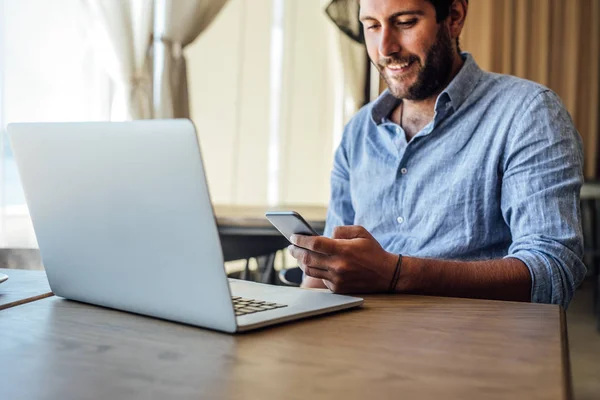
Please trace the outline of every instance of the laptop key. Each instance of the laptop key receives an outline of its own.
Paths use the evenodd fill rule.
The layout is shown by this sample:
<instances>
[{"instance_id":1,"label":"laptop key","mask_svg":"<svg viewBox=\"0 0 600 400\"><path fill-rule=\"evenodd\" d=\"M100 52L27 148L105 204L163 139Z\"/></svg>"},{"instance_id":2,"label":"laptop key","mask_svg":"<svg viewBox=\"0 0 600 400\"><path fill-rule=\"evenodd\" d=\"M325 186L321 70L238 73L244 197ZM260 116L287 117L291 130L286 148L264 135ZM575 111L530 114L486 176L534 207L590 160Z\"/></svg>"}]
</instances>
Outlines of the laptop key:
<instances>
[{"instance_id":1,"label":"laptop key","mask_svg":"<svg viewBox=\"0 0 600 400\"><path fill-rule=\"evenodd\" d=\"M237 296L232 296L233 303L236 316L240 316L254 313L264 311L271 310L279 308L286 307L286 305L258 300L248 299Z\"/></svg>"},{"instance_id":2,"label":"laptop key","mask_svg":"<svg viewBox=\"0 0 600 400\"><path fill-rule=\"evenodd\" d=\"M244 308L257 312L260 311L264 311L264 309L253 306L248 306Z\"/></svg>"}]
</instances>

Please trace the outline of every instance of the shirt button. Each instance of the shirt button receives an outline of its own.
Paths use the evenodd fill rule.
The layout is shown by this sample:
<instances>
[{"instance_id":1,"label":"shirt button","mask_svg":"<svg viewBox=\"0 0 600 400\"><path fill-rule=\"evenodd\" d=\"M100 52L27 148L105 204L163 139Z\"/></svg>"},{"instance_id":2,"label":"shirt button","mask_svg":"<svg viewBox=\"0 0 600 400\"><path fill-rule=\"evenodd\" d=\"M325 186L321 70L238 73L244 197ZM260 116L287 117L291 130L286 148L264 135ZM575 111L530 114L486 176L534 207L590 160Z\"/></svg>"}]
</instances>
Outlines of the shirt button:
<instances>
[{"instance_id":1,"label":"shirt button","mask_svg":"<svg viewBox=\"0 0 600 400\"><path fill-rule=\"evenodd\" d=\"M406 168L402 168L400 172L402 173L400 174L404 174L403 175L407 173L408 172Z\"/></svg>"},{"instance_id":2,"label":"shirt button","mask_svg":"<svg viewBox=\"0 0 600 400\"><path fill-rule=\"evenodd\" d=\"M402 217L398 217L397 220L398 223L401 224L404 222L404 218Z\"/></svg>"}]
</instances>

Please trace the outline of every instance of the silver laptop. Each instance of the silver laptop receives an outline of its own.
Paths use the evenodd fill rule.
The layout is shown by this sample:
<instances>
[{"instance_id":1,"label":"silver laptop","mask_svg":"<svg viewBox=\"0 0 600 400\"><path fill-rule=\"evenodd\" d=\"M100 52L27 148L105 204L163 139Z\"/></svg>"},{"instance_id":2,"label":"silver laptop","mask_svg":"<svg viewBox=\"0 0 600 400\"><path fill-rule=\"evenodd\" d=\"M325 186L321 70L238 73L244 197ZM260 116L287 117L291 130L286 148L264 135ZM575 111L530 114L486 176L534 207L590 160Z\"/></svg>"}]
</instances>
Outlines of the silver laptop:
<instances>
[{"instance_id":1,"label":"silver laptop","mask_svg":"<svg viewBox=\"0 0 600 400\"><path fill-rule=\"evenodd\" d=\"M8 131L50 286L56 295L69 299L227 332L245 331L299 318L360 306L364 300L358 298L296 288L273 286L227 278L220 241L208 189L195 128L190 120L148 120L129 122L41 123L8 125Z\"/></svg>"}]
</instances>

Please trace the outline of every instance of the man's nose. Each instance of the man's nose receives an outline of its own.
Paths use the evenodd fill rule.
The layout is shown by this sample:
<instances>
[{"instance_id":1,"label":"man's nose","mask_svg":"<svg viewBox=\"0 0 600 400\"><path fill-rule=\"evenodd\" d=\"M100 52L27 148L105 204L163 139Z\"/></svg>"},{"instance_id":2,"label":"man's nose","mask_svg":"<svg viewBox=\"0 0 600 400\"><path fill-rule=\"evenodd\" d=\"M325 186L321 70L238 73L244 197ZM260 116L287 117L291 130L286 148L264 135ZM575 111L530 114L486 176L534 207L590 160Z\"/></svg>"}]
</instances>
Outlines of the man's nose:
<instances>
[{"instance_id":1,"label":"man's nose","mask_svg":"<svg viewBox=\"0 0 600 400\"><path fill-rule=\"evenodd\" d=\"M379 52L380 56L384 57L388 57L392 55L400 52L401 48L396 32L392 29L388 27L382 28L379 46Z\"/></svg>"}]
</instances>

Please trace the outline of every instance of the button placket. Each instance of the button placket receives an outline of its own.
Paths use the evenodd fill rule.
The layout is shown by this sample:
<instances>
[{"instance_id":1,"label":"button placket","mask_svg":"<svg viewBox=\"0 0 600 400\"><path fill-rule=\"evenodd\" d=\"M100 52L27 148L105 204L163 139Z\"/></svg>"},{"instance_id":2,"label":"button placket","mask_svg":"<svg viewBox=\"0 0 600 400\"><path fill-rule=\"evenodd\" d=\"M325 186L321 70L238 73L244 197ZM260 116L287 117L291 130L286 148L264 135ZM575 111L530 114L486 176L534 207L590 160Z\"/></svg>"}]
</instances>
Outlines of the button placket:
<instances>
[{"instance_id":1,"label":"button placket","mask_svg":"<svg viewBox=\"0 0 600 400\"><path fill-rule=\"evenodd\" d=\"M409 183L404 179L400 179L408 173L407 167L401 165L407 165L409 157L410 157L412 150L415 146L414 141L411 141L407 146L404 152L401 156L397 171L399 171L401 175L398 175L399 190L404 191L404 187ZM396 210L400 213L407 212L404 209L403 196L399 195L397 198L397 206ZM399 216L396 213L396 218L395 220L398 225L403 225L406 221L405 216Z\"/></svg>"}]
</instances>

